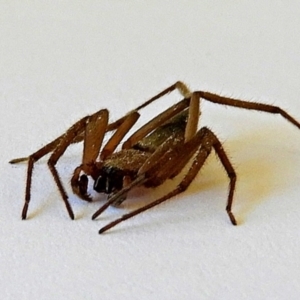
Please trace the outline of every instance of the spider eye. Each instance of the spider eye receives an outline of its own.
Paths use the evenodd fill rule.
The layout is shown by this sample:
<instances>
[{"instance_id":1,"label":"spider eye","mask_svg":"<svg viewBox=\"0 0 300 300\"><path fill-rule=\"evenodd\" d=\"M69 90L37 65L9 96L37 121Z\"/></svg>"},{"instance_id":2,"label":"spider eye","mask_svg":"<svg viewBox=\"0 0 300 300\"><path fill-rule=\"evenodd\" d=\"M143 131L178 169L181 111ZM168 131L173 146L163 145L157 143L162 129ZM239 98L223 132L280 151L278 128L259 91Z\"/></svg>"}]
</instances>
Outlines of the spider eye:
<instances>
[{"instance_id":1,"label":"spider eye","mask_svg":"<svg viewBox=\"0 0 300 300\"><path fill-rule=\"evenodd\" d=\"M100 175L96 180L94 183L94 190L99 193L107 192L106 191L106 184L107 178L104 176Z\"/></svg>"}]
</instances>

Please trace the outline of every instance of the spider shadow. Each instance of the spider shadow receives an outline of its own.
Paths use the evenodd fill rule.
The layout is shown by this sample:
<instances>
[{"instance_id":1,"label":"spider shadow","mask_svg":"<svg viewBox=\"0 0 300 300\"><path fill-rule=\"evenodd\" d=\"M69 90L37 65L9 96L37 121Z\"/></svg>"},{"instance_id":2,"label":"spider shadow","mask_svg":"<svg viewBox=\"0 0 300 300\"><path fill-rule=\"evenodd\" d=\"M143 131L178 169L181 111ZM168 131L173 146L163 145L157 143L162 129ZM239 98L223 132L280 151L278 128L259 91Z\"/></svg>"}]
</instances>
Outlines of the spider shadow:
<instances>
[{"instance_id":1,"label":"spider shadow","mask_svg":"<svg viewBox=\"0 0 300 300\"><path fill-rule=\"evenodd\" d=\"M289 146L295 138L294 134L291 130L287 131L279 125L276 125L276 129L270 126L262 128L258 126L254 127L235 138L229 140L224 143L224 148L232 163L237 175L236 189L234 197L233 210L237 217L239 224L243 223L247 216L271 196L283 191L287 188L287 184L291 179L297 168L291 159L289 160L285 154L289 151ZM201 190L205 190L223 186L228 187L229 180L224 169L218 159L210 157L197 179L197 183L191 185L187 192L189 194L199 193ZM224 205L227 199L225 197Z\"/></svg>"},{"instance_id":2,"label":"spider shadow","mask_svg":"<svg viewBox=\"0 0 300 300\"><path fill-rule=\"evenodd\" d=\"M283 191L287 188L287 183L292 177L297 168L292 161L287 159L285 154L291 139L295 139L292 130L289 133L279 126L275 129L271 127L254 127L233 139L228 140L224 144L224 148L230 159L237 174L237 183L234 197L233 210L237 217L239 224L243 223L247 216L271 196ZM215 155L210 155L205 164L194 181L184 193L185 196L189 195L198 194L201 198L201 192L216 189L224 188L224 201L221 205L225 208L229 181L226 172L220 162ZM173 189L184 175L187 169L185 169L175 180L168 180L161 186L155 189L151 189L139 188L130 192L128 199L121 207L130 210L135 209L147 204L152 201L157 199ZM176 198L183 197L184 196L181 195Z\"/></svg>"}]
</instances>

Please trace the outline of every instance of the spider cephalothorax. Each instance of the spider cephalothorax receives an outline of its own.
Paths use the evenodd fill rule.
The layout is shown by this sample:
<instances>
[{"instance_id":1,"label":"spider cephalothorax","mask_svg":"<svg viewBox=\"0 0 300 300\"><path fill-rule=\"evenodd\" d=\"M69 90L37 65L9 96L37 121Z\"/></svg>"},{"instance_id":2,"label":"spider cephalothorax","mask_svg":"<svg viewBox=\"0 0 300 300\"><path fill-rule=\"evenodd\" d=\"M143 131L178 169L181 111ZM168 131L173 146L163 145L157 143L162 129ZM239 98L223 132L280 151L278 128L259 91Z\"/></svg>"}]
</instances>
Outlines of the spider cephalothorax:
<instances>
[{"instance_id":1,"label":"spider cephalothorax","mask_svg":"<svg viewBox=\"0 0 300 300\"><path fill-rule=\"evenodd\" d=\"M82 164L75 169L71 181L72 191L84 200L91 201L87 191L88 185L88 175L94 180L94 190L100 193L108 194L108 201L91 217L95 220L108 206L121 203L126 197L129 190L140 185L147 187L155 187L172 178L181 172L188 163L192 160L187 172L179 184L170 192L158 199L117 219L101 229L98 233L102 233L117 224L159 204L184 191L194 179L212 150L214 149L225 169L229 178L229 191L227 200L226 211L233 225L237 225L236 219L231 211L236 180L236 174L219 140L211 130L205 127L198 129L198 121L200 114L200 99L218 104L275 114L279 114L300 129L300 123L282 109L276 106L233 99L202 91L191 92L183 82L177 82L142 104L126 115L113 123L109 123L108 116L108 110L103 109L78 121L64 134L29 156L12 160L11 163L17 163L28 160L27 183L26 182L25 202L22 212L22 218L26 219L30 198L32 172L34 163L48 153L52 152L48 165L71 218L74 219L73 211L69 203L68 198L55 166L58 160L70 144L84 141ZM134 132L126 141L122 141L125 136L134 125L140 116L139 111L158 99L176 89L185 97L180 101L158 115ZM108 131L115 131L107 143L103 146L104 137ZM123 144L120 150L118 144Z\"/></svg>"}]
</instances>

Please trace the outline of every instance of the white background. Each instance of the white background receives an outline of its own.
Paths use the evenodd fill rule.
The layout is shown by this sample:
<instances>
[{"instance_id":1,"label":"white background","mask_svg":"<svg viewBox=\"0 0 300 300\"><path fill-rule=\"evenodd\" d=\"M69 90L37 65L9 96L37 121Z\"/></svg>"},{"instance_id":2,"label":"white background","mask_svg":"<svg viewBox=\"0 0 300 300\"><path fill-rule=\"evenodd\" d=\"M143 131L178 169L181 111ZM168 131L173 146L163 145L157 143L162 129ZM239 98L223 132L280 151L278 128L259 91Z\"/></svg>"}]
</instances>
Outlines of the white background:
<instances>
[{"instance_id":1,"label":"white background","mask_svg":"<svg viewBox=\"0 0 300 300\"><path fill-rule=\"evenodd\" d=\"M279 116L213 105L203 101L201 125L207 125L220 137L237 171L238 179L233 210L239 222L237 228L231 225L225 211L228 180L221 165L213 153L189 189L181 195L116 227L102 236L97 233L99 228L126 212L155 198L175 185L170 181L157 190L140 190L134 193L123 209L110 208L96 221L91 221L90 216L105 201L103 196L91 204L80 201L70 192L69 181L73 169L80 164L82 145L72 146L58 164L58 169L70 196L70 201L76 215L76 221L70 220L48 169L45 158L36 165L33 179L32 198L27 221L21 221L20 215L24 199L26 164L12 166L7 162L13 158L28 155L58 136L81 117L107 107L113 120L180 79L194 89L206 90L228 96L278 105L300 120L300 29L300 1L197 1L147 1L53 1L49 2L29 1L23 2L1 0L0 5L0 139L1 151L0 262L1 274L0 283L1 299L288 299L300 299L300 264L299 251L300 205L299 201L300 161L299 157L300 131ZM143 110L144 114L161 112L162 100ZM170 102L181 98L175 92Z\"/></svg>"}]
</instances>

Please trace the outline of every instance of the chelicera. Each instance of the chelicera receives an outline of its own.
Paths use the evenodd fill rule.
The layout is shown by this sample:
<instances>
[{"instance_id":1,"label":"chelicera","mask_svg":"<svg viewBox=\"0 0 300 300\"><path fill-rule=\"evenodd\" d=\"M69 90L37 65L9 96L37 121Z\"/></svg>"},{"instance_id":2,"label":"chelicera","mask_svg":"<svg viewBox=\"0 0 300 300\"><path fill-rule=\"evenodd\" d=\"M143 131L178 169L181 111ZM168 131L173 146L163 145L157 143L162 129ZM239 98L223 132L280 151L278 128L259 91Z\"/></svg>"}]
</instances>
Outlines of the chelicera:
<instances>
[{"instance_id":1,"label":"chelicera","mask_svg":"<svg viewBox=\"0 0 300 300\"><path fill-rule=\"evenodd\" d=\"M128 192L136 186L156 187L179 174L186 165L191 161L189 168L181 181L173 190L162 197L140 208L126 214L100 229L99 233L102 233L118 224L171 198L187 189L190 184L194 179L212 150L214 149L225 169L229 178L229 189L226 210L232 224L237 225L236 220L232 212L232 204L236 181L236 174L232 165L218 138L209 128L205 127L198 129L198 122L200 114L200 99L218 104L246 109L266 112L274 114L279 114L291 123L300 128L300 123L279 107L266 104L250 102L221 96L207 92L199 91L191 92L183 82L177 82L142 104L115 122L109 123L109 110L103 109L78 121L61 136L27 157L10 160L11 164L28 161L27 177L24 206L22 212L22 219L26 219L31 196L31 182L34 163L47 154L51 152L48 165L71 219L74 219L74 214L69 202L67 194L58 173L55 165L70 144L83 141L83 155L81 165L76 168L71 180L72 191L82 199L88 201L92 200L87 190L89 177L94 180L94 190L108 195L107 201L93 214L92 219L97 218L109 205L118 205L125 200ZM160 98L177 89L184 98L158 115L134 132L126 141L122 142L123 139L139 118L139 111ZM106 132L114 131L106 144L102 145ZM116 149L122 141L121 150Z\"/></svg>"}]
</instances>

